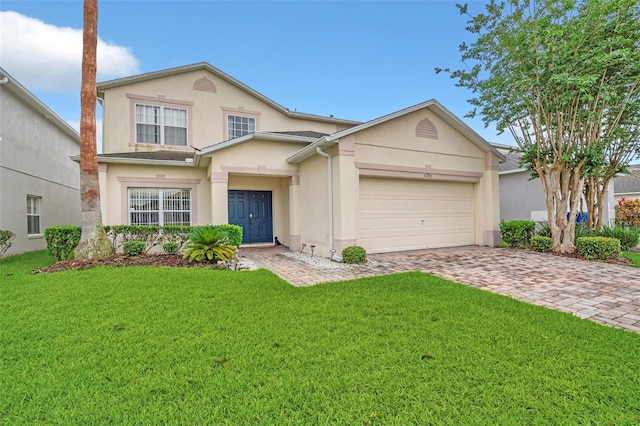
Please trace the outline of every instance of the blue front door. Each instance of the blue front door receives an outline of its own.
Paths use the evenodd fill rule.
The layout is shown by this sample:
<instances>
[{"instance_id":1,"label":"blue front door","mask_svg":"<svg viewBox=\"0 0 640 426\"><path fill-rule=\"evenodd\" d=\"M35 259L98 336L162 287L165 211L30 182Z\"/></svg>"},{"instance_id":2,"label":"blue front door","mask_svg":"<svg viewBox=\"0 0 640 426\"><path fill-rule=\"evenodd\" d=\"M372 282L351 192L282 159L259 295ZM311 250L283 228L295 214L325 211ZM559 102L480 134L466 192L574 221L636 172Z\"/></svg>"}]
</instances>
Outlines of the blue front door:
<instances>
[{"instance_id":1,"label":"blue front door","mask_svg":"<svg viewBox=\"0 0 640 426\"><path fill-rule=\"evenodd\" d=\"M266 242L273 242L272 200L272 191L265 191L228 190L228 209L229 223L241 226L243 229L243 238L242 243L246 244Z\"/></svg>"}]
</instances>

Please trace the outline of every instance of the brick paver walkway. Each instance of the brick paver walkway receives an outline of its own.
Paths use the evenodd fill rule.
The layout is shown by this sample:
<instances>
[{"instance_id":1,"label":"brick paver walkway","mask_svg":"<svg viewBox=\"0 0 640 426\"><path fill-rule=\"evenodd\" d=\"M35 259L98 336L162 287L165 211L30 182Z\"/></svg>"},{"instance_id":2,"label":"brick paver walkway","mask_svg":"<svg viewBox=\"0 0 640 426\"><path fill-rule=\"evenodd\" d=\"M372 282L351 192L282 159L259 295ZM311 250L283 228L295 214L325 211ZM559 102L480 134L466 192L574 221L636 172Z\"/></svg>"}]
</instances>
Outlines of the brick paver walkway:
<instances>
[{"instance_id":1,"label":"brick paver walkway","mask_svg":"<svg viewBox=\"0 0 640 426\"><path fill-rule=\"evenodd\" d=\"M293 285L299 286L407 271L420 271L433 274L447 279L554 309L573 313L582 318L587 318L603 324L640 332L640 268L602 263L509 249L469 246L464 247L401 252L371 255L370 258L379 262L378 266L360 266L347 269L321 270L278 254L286 250L282 247L264 248L242 248L241 254L275 273Z\"/></svg>"}]
</instances>

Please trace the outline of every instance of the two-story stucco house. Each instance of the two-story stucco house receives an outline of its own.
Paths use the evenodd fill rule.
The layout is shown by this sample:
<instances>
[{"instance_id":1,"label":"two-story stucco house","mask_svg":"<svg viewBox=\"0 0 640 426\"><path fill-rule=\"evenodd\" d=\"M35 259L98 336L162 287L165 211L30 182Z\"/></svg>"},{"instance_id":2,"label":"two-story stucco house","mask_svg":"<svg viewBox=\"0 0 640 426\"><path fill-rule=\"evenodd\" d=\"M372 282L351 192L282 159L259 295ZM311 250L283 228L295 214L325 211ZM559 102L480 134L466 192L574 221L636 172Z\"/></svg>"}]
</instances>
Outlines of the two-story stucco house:
<instances>
[{"instance_id":1,"label":"two-story stucco house","mask_svg":"<svg viewBox=\"0 0 640 426\"><path fill-rule=\"evenodd\" d=\"M69 157L79 153L79 133L31 93L6 71L0 67L0 229L12 231L16 236L6 255L45 249L44 229L56 225L79 225L81 220L79 181L79 166Z\"/></svg>"},{"instance_id":2,"label":"two-story stucco house","mask_svg":"<svg viewBox=\"0 0 640 426\"><path fill-rule=\"evenodd\" d=\"M238 224L244 228L244 244L273 243L275 238L292 250L299 250L302 244L315 246L315 253L326 257L356 243L371 252L377 252L463 245L495 245L499 243L498 163L504 156L434 99L364 123L290 111L206 62L99 83L98 96L103 106L103 154L99 155L102 209L104 224Z\"/></svg>"}]
</instances>

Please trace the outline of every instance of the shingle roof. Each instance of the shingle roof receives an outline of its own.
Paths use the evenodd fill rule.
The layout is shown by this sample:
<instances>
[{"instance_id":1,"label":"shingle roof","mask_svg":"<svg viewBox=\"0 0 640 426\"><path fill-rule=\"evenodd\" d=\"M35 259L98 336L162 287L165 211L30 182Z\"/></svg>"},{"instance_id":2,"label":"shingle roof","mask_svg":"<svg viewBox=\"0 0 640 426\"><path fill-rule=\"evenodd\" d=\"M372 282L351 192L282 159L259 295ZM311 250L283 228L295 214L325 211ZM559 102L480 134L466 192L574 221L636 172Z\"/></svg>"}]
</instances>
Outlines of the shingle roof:
<instances>
[{"instance_id":1,"label":"shingle roof","mask_svg":"<svg viewBox=\"0 0 640 426\"><path fill-rule=\"evenodd\" d=\"M195 157L193 152L162 150L156 151L133 152L118 153L100 154L99 153L98 158L114 158L137 159L167 161L185 162L186 159Z\"/></svg>"},{"instance_id":2,"label":"shingle roof","mask_svg":"<svg viewBox=\"0 0 640 426\"><path fill-rule=\"evenodd\" d=\"M328 134L314 131L276 131L278 132L273 132L271 133L284 134L295 136L307 137L312 138L320 138L324 136L328 136Z\"/></svg>"},{"instance_id":3,"label":"shingle roof","mask_svg":"<svg viewBox=\"0 0 640 426\"><path fill-rule=\"evenodd\" d=\"M620 176L614 178L614 194L621 194L640 193L640 165L633 165L628 167L630 172L631 173Z\"/></svg>"},{"instance_id":4,"label":"shingle roof","mask_svg":"<svg viewBox=\"0 0 640 426\"><path fill-rule=\"evenodd\" d=\"M504 172L523 168L520 166L520 158L522 157L522 153L516 152L510 152L506 153L503 153L506 158L504 162L499 164L499 172Z\"/></svg>"}]
</instances>

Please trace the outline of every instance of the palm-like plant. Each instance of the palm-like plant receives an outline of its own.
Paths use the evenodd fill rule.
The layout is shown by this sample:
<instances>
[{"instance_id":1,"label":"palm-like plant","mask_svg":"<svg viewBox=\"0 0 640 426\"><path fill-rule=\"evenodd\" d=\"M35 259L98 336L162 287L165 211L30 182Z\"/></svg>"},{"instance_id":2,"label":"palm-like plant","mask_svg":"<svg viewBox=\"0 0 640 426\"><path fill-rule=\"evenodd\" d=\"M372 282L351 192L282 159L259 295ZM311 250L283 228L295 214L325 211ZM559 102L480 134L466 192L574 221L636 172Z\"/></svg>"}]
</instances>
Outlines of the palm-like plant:
<instances>
[{"instance_id":1,"label":"palm-like plant","mask_svg":"<svg viewBox=\"0 0 640 426\"><path fill-rule=\"evenodd\" d=\"M205 261L213 262L230 260L234 258L236 253L236 248L230 242L229 238L224 234L210 228L202 227L193 230L188 236L190 243L186 246L183 257L191 262L196 261L200 262Z\"/></svg>"}]
</instances>

